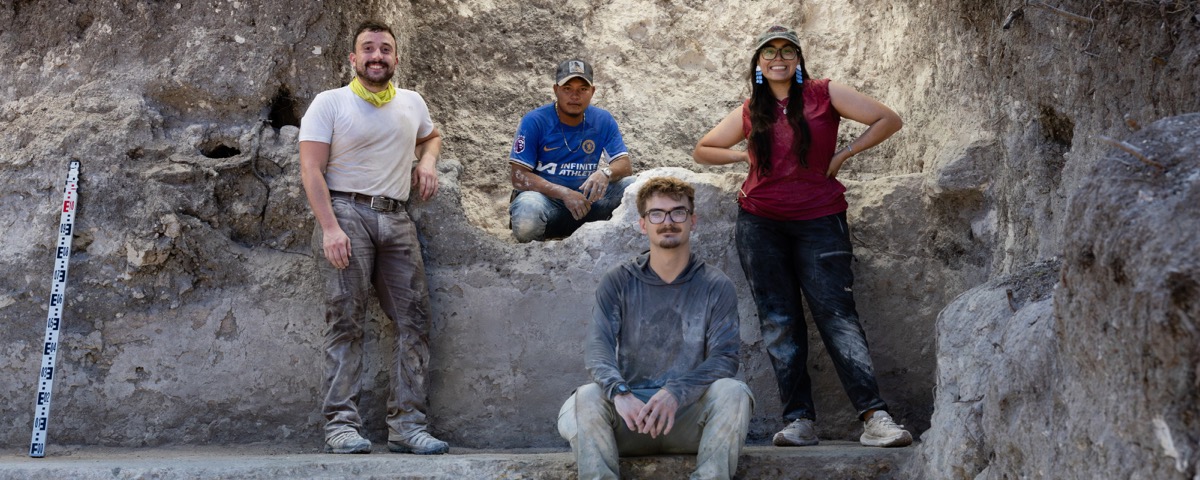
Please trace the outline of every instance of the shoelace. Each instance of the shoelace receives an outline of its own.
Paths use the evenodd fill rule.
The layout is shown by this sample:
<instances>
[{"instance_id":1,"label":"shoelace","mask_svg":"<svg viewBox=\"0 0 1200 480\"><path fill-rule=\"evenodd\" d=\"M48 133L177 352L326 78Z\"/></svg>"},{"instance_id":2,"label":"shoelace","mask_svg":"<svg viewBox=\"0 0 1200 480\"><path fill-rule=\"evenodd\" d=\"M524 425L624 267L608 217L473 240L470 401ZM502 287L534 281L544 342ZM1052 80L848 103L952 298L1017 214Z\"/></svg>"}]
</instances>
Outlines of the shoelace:
<instances>
[{"instance_id":1,"label":"shoelace","mask_svg":"<svg viewBox=\"0 0 1200 480\"><path fill-rule=\"evenodd\" d=\"M335 435L330 441L331 444L345 443L353 439L359 435L353 432L342 432Z\"/></svg>"},{"instance_id":2,"label":"shoelace","mask_svg":"<svg viewBox=\"0 0 1200 480\"><path fill-rule=\"evenodd\" d=\"M420 432L415 434L410 438L409 443L415 446L419 446L424 447L438 442L433 436L426 432Z\"/></svg>"},{"instance_id":3,"label":"shoelace","mask_svg":"<svg viewBox=\"0 0 1200 480\"><path fill-rule=\"evenodd\" d=\"M884 417L880 418L876 417L872 417L872 421L876 422L880 427L889 427L889 426L903 429L903 425L896 424L891 417Z\"/></svg>"}]
</instances>

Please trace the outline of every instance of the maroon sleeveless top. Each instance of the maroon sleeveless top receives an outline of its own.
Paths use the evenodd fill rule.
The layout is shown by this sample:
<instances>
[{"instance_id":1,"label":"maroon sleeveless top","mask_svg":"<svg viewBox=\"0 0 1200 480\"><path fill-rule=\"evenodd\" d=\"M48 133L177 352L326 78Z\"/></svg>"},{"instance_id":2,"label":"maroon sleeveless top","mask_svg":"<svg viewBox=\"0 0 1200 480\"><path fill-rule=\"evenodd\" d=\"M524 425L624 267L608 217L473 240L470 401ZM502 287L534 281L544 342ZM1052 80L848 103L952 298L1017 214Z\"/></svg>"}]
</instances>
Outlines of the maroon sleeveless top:
<instances>
[{"instance_id":1,"label":"maroon sleeveless top","mask_svg":"<svg viewBox=\"0 0 1200 480\"><path fill-rule=\"evenodd\" d=\"M841 116L832 106L829 91L829 79L808 80L803 91L806 118L812 136L807 158L807 168L801 166L792 151L793 132L783 112L787 104L787 99L779 101L776 107L776 120L772 130L771 171L768 176L759 176L755 152L749 148L750 171L738 195L738 202L742 209L752 214L775 220L808 220L842 212L849 208L844 196L845 187L835 179L825 178L830 162L836 150L837 134ZM743 105L743 133L748 139L751 129L750 113L747 100Z\"/></svg>"}]
</instances>

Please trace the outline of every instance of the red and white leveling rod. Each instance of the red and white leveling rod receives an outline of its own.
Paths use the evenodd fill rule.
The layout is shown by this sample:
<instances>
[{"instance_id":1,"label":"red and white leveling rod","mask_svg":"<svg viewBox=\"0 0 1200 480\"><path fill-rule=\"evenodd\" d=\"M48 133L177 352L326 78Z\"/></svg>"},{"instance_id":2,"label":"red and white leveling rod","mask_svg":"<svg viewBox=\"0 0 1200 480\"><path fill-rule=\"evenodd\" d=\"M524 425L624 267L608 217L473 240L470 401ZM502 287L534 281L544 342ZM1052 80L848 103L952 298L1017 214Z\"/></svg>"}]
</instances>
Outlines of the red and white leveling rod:
<instances>
[{"instance_id":1,"label":"red and white leveling rod","mask_svg":"<svg viewBox=\"0 0 1200 480\"><path fill-rule=\"evenodd\" d=\"M55 250L55 265L52 277L52 285L45 334L45 338L41 368L38 377L38 391L36 401L31 444L29 453L31 457L45 457L46 436L58 345L58 337L62 316L63 305L65 301L65 290L75 213L78 205L77 187L80 161L71 161L64 191L58 241Z\"/></svg>"}]
</instances>

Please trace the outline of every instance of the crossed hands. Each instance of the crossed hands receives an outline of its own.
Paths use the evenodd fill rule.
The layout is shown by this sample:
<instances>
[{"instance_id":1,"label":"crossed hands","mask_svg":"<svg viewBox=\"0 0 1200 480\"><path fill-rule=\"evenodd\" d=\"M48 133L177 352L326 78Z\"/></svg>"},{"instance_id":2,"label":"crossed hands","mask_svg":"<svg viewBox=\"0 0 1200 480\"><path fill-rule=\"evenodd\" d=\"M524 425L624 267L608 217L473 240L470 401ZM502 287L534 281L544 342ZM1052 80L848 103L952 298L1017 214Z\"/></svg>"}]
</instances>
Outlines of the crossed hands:
<instances>
[{"instance_id":1,"label":"crossed hands","mask_svg":"<svg viewBox=\"0 0 1200 480\"><path fill-rule=\"evenodd\" d=\"M580 186L580 190L589 202L593 203L603 198L609 184L609 177L599 170L591 174L585 182Z\"/></svg>"},{"instance_id":2,"label":"crossed hands","mask_svg":"<svg viewBox=\"0 0 1200 480\"><path fill-rule=\"evenodd\" d=\"M598 170L591 174L585 182L579 187L579 191L567 190L564 194L563 201L575 220L582 220L588 213L593 203L603 198L606 192L608 184L608 177Z\"/></svg>"},{"instance_id":3,"label":"crossed hands","mask_svg":"<svg viewBox=\"0 0 1200 480\"><path fill-rule=\"evenodd\" d=\"M562 187L566 192L563 199L564 204L575 220L580 220L584 218L590 210L592 202L582 193L567 189Z\"/></svg>"},{"instance_id":4,"label":"crossed hands","mask_svg":"<svg viewBox=\"0 0 1200 480\"><path fill-rule=\"evenodd\" d=\"M629 430L642 434L647 434L654 438L661 434L665 435L669 433L674 425L675 415L679 405L677 399L668 390L660 389L649 401L644 403L633 394L617 395L614 399L615 409L624 421Z\"/></svg>"}]
</instances>

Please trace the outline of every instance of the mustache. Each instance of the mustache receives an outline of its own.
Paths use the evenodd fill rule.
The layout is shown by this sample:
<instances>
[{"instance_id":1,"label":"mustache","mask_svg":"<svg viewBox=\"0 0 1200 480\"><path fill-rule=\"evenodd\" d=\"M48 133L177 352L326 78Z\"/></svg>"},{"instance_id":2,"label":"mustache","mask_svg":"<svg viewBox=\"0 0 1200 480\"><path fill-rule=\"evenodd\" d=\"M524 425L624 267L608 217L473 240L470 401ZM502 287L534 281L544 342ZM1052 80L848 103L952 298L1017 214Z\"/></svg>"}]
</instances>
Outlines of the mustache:
<instances>
[{"instance_id":1,"label":"mustache","mask_svg":"<svg viewBox=\"0 0 1200 480\"><path fill-rule=\"evenodd\" d=\"M681 232L681 228L677 225L672 223L672 224L663 225L657 229L657 233L677 233Z\"/></svg>"}]
</instances>

